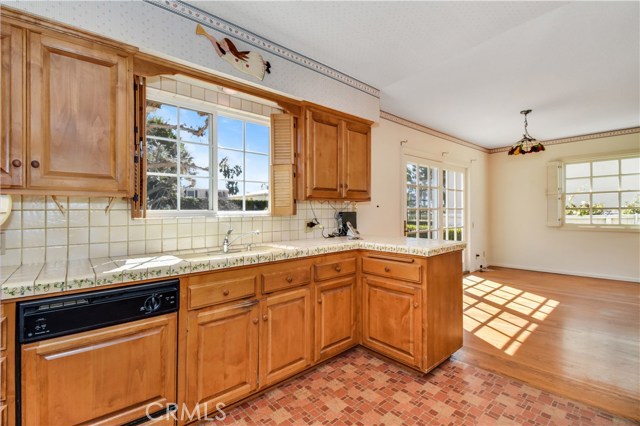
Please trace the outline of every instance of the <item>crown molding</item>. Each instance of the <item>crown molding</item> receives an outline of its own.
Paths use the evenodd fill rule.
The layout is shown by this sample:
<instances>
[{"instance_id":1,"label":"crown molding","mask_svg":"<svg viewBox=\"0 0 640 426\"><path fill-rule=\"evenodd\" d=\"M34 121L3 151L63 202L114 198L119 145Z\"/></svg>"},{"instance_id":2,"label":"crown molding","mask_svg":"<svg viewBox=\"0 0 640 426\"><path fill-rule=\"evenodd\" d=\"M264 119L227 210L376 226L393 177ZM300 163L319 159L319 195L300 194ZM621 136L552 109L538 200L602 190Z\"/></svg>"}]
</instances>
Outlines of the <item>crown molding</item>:
<instances>
[{"instance_id":1,"label":"crown molding","mask_svg":"<svg viewBox=\"0 0 640 426\"><path fill-rule=\"evenodd\" d=\"M564 138L555 139L544 141L540 141L546 146L568 143L577 142L601 138L624 135L629 134L640 133L640 127L635 127L631 128L623 129L587 134ZM487 151L491 154L509 151L511 146L506 147L496 148Z\"/></svg>"},{"instance_id":2,"label":"crown molding","mask_svg":"<svg viewBox=\"0 0 640 426\"><path fill-rule=\"evenodd\" d=\"M269 40L221 18L209 13L181 0L143 0L147 3L161 8L244 42L271 54L275 55L340 82L375 97L380 99L380 90L348 75Z\"/></svg>"},{"instance_id":3,"label":"crown molding","mask_svg":"<svg viewBox=\"0 0 640 426\"><path fill-rule=\"evenodd\" d=\"M466 147L478 150L485 153L489 153L488 149L472 143L433 129L403 118L381 110L380 113L380 118L384 119L427 134L459 144Z\"/></svg>"}]
</instances>

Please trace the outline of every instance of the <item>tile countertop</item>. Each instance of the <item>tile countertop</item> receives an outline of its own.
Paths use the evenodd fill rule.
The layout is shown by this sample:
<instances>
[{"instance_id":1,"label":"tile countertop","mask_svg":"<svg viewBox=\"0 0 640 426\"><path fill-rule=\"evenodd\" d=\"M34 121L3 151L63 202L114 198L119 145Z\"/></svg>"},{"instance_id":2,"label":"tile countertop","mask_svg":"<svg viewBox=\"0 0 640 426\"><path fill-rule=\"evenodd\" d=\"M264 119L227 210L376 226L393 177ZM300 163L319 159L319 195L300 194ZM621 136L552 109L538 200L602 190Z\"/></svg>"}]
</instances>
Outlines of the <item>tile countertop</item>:
<instances>
[{"instance_id":1,"label":"tile countertop","mask_svg":"<svg viewBox=\"0 0 640 426\"><path fill-rule=\"evenodd\" d=\"M234 267L357 249L366 249L384 252L412 254L426 257L464 249L467 243L455 242L446 243L435 241L401 237L370 237L360 240L349 240L345 237L337 238L287 241L257 245L253 250L228 254L216 253L214 248L167 253L149 254L125 257L73 260L66 262L55 262L14 266L4 266L0 267L1 299L8 299L50 294L113 284L134 282L138 281Z\"/></svg>"}]
</instances>

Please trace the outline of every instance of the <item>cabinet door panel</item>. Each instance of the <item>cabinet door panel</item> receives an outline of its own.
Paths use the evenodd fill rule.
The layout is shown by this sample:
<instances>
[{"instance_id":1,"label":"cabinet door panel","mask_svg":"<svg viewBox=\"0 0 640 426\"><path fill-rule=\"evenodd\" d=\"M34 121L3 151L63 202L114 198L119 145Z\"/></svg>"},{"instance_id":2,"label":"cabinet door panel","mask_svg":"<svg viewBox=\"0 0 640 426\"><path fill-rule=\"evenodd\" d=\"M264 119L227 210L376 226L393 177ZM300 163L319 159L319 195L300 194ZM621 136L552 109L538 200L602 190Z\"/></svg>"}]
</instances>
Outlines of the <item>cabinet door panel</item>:
<instances>
[{"instance_id":1,"label":"cabinet door panel","mask_svg":"<svg viewBox=\"0 0 640 426\"><path fill-rule=\"evenodd\" d=\"M294 290L268 297L262 304L262 317L260 375L260 386L265 387L275 383L304 369L311 363L312 353L312 309L310 297L310 290L308 287Z\"/></svg>"},{"instance_id":2,"label":"cabinet door panel","mask_svg":"<svg viewBox=\"0 0 640 426\"><path fill-rule=\"evenodd\" d=\"M24 94L23 74L24 62L24 50L23 45L24 33L22 29L9 25L2 25L1 30L1 60L2 68L0 76L1 106L0 157L0 185L4 188L19 187L23 185L24 165L24 142L23 138Z\"/></svg>"},{"instance_id":3,"label":"cabinet door panel","mask_svg":"<svg viewBox=\"0 0 640 426\"><path fill-rule=\"evenodd\" d=\"M315 296L316 301L315 324L315 361L333 356L357 344L356 325L356 276L347 278L330 281L316 285Z\"/></svg>"},{"instance_id":4,"label":"cabinet door panel","mask_svg":"<svg viewBox=\"0 0 640 426\"><path fill-rule=\"evenodd\" d=\"M355 200L369 200L371 196L370 188L371 176L371 141L370 126L350 122L346 122L345 128L344 147L344 194L345 198Z\"/></svg>"},{"instance_id":5,"label":"cabinet door panel","mask_svg":"<svg viewBox=\"0 0 640 426\"><path fill-rule=\"evenodd\" d=\"M306 116L307 137L305 141L306 147L306 186L305 190L307 198L341 198L341 175L340 171L342 166L341 143L341 121L335 117L309 110Z\"/></svg>"},{"instance_id":6,"label":"cabinet door panel","mask_svg":"<svg viewBox=\"0 0 640 426\"><path fill-rule=\"evenodd\" d=\"M129 133L130 125L131 97L127 95L130 85L129 58L97 45L87 46L41 34L32 34L30 40L30 97L31 101L28 179L29 186L34 189L67 189L113 193L127 192L129 140L133 137Z\"/></svg>"},{"instance_id":7,"label":"cabinet door panel","mask_svg":"<svg viewBox=\"0 0 640 426\"><path fill-rule=\"evenodd\" d=\"M146 405L151 404L159 409L175 401L176 379L176 314L172 314L25 345L22 349L22 416L24 425L70 425L85 424L118 425L146 416Z\"/></svg>"},{"instance_id":8,"label":"cabinet door panel","mask_svg":"<svg viewBox=\"0 0 640 426\"><path fill-rule=\"evenodd\" d=\"M394 281L365 277L363 281L363 343L385 355L414 366L420 366L421 356L421 289Z\"/></svg>"},{"instance_id":9,"label":"cabinet door panel","mask_svg":"<svg viewBox=\"0 0 640 426\"><path fill-rule=\"evenodd\" d=\"M258 348L258 300L228 307L203 309L189 313L187 345L187 392L185 400L190 411L200 404L200 415L216 412L216 404L220 402L228 404L248 395L257 388Z\"/></svg>"}]
</instances>

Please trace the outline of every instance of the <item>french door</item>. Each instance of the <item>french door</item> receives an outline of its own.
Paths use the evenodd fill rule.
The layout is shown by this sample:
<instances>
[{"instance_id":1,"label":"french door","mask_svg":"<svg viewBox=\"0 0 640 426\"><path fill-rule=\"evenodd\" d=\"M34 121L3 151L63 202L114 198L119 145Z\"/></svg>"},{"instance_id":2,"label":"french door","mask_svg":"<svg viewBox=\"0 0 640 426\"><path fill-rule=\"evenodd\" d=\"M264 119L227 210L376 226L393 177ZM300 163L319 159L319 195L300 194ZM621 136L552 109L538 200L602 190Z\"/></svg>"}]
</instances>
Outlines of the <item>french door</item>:
<instances>
[{"instance_id":1,"label":"french door","mask_svg":"<svg viewBox=\"0 0 640 426\"><path fill-rule=\"evenodd\" d=\"M465 184L466 174L464 169L430 161L416 157L405 156L405 172L404 233L407 237L448 241L466 241L465 211Z\"/></svg>"}]
</instances>

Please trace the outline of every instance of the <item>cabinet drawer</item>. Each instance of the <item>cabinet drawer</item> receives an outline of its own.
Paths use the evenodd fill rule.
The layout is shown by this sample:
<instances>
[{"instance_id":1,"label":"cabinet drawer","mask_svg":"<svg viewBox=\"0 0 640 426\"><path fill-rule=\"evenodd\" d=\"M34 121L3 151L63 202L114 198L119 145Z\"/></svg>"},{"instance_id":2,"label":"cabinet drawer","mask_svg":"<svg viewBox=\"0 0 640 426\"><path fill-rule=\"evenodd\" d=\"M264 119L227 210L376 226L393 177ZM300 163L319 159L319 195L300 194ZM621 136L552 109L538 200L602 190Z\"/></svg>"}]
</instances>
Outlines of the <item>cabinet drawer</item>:
<instances>
[{"instance_id":1,"label":"cabinet drawer","mask_svg":"<svg viewBox=\"0 0 640 426\"><path fill-rule=\"evenodd\" d=\"M356 273L356 260L355 257L319 264L314 266L315 280L320 281L342 276L350 275Z\"/></svg>"},{"instance_id":2,"label":"cabinet drawer","mask_svg":"<svg viewBox=\"0 0 640 426\"><path fill-rule=\"evenodd\" d=\"M190 285L188 289L189 301L189 309L195 309L205 306L223 303L255 295L255 275L246 277L242 277L220 281L215 281Z\"/></svg>"},{"instance_id":3,"label":"cabinet drawer","mask_svg":"<svg viewBox=\"0 0 640 426\"><path fill-rule=\"evenodd\" d=\"M408 258L375 256L363 257L362 264L362 268L363 272L395 279L419 283L422 281L422 269L421 265L415 263L415 259Z\"/></svg>"},{"instance_id":4,"label":"cabinet drawer","mask_svg":"<svg viewBox=\"0 0 640 426\"><path fill-rule=\"evenodd\" d=\"M265 273L262 274L262 289L263 293L269 293L284 289L305 285L311 281L311 277L310 268L307 266L281 272Z\"/></svg>"}]
</instances>

